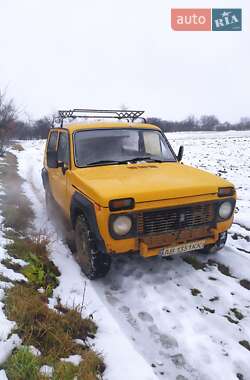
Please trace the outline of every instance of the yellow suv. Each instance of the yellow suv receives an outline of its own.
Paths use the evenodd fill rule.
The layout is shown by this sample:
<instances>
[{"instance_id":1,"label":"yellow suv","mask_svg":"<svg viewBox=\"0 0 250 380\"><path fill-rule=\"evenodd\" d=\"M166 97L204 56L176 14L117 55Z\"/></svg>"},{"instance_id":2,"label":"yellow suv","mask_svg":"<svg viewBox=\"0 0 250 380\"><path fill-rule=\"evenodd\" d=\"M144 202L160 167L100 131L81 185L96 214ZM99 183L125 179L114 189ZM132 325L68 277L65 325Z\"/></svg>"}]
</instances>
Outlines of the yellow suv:
<instances>
[{"instance_id":1,"label":"yellow suv","mask_svg":"<svg viewBox=\"0 0 250 380\"><path fill-rule=\"evenodd\" d=\"M73 109L69 111L59 111L58 126L51 129L47 141L42 174L48 210L55 204L61 209L74 230L77 258L85 274L91 279L104 276L110 268L111 256L127 253L138 253L145 258L158 255L163 257L179 253L194 251L215 252L225 245L228 230L232 224L236 198L235 187L229 182L210 173L182 164L183 146L176 157L166 137L157 126L138 121L144 112L138 111ZM78 122L78 118L112 118L117 121ZM72 121L64 126L65 119Z\"/></svg>"}]
</instances>

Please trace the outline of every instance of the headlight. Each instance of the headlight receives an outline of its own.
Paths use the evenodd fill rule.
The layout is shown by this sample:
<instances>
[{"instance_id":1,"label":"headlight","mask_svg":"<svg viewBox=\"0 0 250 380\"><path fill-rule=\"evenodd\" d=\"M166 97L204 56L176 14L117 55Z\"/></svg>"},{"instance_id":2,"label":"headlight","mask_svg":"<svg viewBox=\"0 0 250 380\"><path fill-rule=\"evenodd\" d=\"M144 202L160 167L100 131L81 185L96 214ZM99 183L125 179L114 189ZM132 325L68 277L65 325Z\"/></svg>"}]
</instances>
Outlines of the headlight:
<instances>
[{"instance_id":1,"label":"headlight","mask_svg":"<svg viewBox=\"0 0 250 380\"><path fill-rule=\"evenodd\" d=\"M114 220L113 225L113 231L114 231L116 235L123 236L128 234L132 227L132 221L130 217L126 216L119 216Z\"/></svg>"},{"instance_id":2,"label":"headlight","mask_svg":"<svg viewBox=\"0 0 250 380\"><path fill-rule=\"evenodd\" d=\"M233 210L233 206L231 202L227 201L226 201L222 203L221 203L218 210L219 217L222 219L228 219L232 214Z\"/></svg>"}]
</instances>

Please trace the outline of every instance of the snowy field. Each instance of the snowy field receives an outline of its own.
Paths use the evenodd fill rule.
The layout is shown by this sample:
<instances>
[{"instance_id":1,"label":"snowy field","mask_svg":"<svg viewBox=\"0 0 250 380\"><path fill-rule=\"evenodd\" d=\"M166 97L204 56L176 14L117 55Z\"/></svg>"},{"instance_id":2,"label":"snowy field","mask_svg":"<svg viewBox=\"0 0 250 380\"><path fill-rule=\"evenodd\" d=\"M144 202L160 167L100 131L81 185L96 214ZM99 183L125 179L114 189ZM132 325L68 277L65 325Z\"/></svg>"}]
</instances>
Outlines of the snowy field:
<instances>
[{"instance_id":1,"label":"snowy field","mask_svg":"<svg viewBox=\"0 0 250 380\"><path fill-rule=\"evenodd\" d=\"M64 242L60 233L47 218L45 207L44 192L40 175L42 166L44 146L44 141L23 142L24 152L18 152L19 174L25 179L24 190L33 204L36 217L35 226L38 231L45 230L51 238L50 250L52 258L62 273L59 286L54 292L55 298L58 294L67 305L81 304L85 281L87 285L86 301L86 313L94 313L94 317L99 327L97 338L94 342L96 349L103 353L107 366L104 378L108 380L151 380L156 379L179 380L227 380L250 380L250 352L238 342L243 341L250 341L250 292L248 288L250 277L250 132L242 132L212 133L176 133L167 135L177 152L179 145L185 145L184 162L227 178L235 184L238 192L237 212L226 247L216 255L196 255L201 264L199 270L183 260L188 255L182 255L169 260L155 258L146 260L141 258L124 256L114 260L111 271L105 279L91 282L85 278L70 251Z\"/></svg>"}]
</instances>

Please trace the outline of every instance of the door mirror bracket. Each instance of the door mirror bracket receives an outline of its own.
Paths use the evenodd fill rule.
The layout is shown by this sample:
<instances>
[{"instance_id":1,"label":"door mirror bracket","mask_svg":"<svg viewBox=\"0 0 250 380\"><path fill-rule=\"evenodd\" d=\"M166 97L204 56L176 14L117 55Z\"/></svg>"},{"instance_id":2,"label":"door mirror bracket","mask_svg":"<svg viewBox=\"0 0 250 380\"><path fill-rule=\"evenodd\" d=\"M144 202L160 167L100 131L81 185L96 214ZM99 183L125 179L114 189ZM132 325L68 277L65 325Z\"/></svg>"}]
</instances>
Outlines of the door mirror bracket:
<instances>
[{"instance_id":1,"label":"door mirror bracket","mask_svg":"<svg viewBox=\"0 0 250 380\"><path fill-rule=\"evenodd\" d=\"M63 176L64 174L65 176L66 171L68 170L68 166L65 162L61 161L58 161L57 166L57 167L62 169Z\"/></svg>"},{"instance_id":2,"label":"door mirror bracket","mask_svg":"<svg viewBox=\"0 0 250 380\"><path fill-rule=\"evenodd\" d=\"M180 146L179 149L179 151L177 157L178 162L182 161L184 150L184 146Z\"/></svg>"}]
</instances>

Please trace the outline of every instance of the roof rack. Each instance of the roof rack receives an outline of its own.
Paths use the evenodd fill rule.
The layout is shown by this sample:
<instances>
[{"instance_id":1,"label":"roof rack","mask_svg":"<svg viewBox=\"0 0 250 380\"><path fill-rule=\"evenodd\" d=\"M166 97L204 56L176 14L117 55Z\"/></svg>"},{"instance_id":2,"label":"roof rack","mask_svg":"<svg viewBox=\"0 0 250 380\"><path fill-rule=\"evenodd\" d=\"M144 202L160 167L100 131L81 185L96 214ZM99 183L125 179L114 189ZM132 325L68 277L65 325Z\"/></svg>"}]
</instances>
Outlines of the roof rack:
<instances>
[{"instance_id":1,"label":"roof rack","mask_svg":"<svg viewBox=\"0 0 250 380\"><path fill-rule=\"evenodd\" d=\"M71 119L82 118L86 119L93 118L104 118L102 119L110 118L114 118L119 120L124 119L126 119L133 122L137 119L140 118L144 111L130 110L110 110L90 109L74 109L70 110L60 110L58 111L58 115L59 116L55 117L54 122L59 123L62 128L63 126L64 119ZM145 118L142 118L145 122L146 122Z\"/></svg>"}]
</instances>

